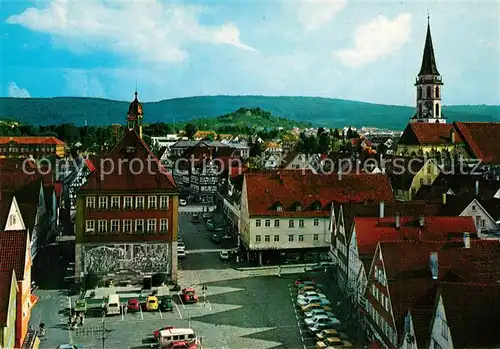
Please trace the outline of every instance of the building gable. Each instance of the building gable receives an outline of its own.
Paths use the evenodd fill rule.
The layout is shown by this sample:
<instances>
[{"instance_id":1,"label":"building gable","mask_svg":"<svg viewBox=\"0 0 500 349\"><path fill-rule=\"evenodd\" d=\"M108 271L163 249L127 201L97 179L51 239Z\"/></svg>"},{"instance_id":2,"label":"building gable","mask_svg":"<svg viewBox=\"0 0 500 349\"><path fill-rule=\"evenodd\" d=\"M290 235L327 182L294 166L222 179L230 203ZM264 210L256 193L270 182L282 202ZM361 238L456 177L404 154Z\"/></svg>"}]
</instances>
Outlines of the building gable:
<instances>
[{"instance_id":1,"label":"building gable","mask_svg":"<svg viewBox=\"0 0 500 349\"><path fill-rule=\"evenodd\" d=\"M446 316L443 300L441 295L439 294L437 298L436 304L431 325L431 336L429 346L435 348L437 347L436 343L442 348L454 348L450 330L448 326L448 322Z\"/></svg>"},{"instance_id":2,"label":"building gable","mask_svg":"<svg viewBox=\"0 0 500 349\"><path fill-rule=\"evenodd\" d=\"M17 198L13 197L7 219L4 231L5 230L7 231L10 230L25 230L26 228L23 218L16 199Z\"/></svg>"}]
</instances>

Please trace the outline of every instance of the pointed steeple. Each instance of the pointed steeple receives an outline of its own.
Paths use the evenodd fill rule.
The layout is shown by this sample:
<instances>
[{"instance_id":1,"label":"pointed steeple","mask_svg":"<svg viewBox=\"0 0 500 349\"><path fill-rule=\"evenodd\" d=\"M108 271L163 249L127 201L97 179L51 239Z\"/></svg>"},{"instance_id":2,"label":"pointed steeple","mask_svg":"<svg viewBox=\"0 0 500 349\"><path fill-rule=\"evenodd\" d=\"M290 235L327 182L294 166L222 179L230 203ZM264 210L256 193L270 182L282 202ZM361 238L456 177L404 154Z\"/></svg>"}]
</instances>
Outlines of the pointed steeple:
<instances>
[{"instance_id":1,"label":"pointed steeple","mask_svg":"<svg viewBox=\"0 0 500 349\"><path fill-rule=\"evenodd\" d=\"M430 28L430 18L428 15L428 22L426 38L421 68L418 76L425 75L440 75L437 68L434 52Z\"/></svg>"}]
</instances>

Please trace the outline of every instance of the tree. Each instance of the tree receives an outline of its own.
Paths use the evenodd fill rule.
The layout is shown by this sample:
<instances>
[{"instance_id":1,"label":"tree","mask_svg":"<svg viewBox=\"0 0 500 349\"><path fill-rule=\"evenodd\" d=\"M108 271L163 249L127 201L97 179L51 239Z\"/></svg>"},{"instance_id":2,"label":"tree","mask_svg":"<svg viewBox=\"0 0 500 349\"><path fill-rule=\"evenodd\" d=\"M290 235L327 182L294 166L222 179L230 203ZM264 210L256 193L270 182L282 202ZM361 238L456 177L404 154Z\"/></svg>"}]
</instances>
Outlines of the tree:
<instances>
[{"instance_id":1,"label":"tree","mask_svg":"<svg viewBox=\"0 0 500 349\"><path fill-rule=\"evenodd\" d=\"M252 157L261 156L262 152L262 148L260 143L256 141L255 143L250 144L250 157Z\"/></svg>"},{"instance_id":2,"label":"tree","mask_svg":"<svg viewBox=\"0 0 500 349\"><path fill-rule=\"evenodd\" d=\"M341 137L337 128L335 128L333 132L333 137L336 139L340 139Z\"/></svg>"},{"instance_id":3,"label":"tree","mask_svg":"<svg viewBox=\"0 0 500 349\"><path fill-rule=\"evenodd\" d=\"M192 139L196 133L197 131L197 130L196 126L192 123L188 123L185 125L185 129L186 135L189 139Z\"/></svg>"},{"instance_id":4,"label":"tree","mask_svg":"<svg viewBox=\"0 0 500 349\"><path fill-rule=\"evenodd\" d=\"M331 141L329 134L330 133L325 132L320 134L318 142L318 153L325 154L329 152L330 145Z\"/></svg>"},{"instance_id":5,"label":"tree","mask_svg":"<svg viewBox=\"0 0 500 349\"><path fill-rule=\"evenodd\" d=\"M347 131L346 137L348 138L346 139L350 139L354 138L354 135L352 129L349 127Z\"/></svg>"}]
</instances>

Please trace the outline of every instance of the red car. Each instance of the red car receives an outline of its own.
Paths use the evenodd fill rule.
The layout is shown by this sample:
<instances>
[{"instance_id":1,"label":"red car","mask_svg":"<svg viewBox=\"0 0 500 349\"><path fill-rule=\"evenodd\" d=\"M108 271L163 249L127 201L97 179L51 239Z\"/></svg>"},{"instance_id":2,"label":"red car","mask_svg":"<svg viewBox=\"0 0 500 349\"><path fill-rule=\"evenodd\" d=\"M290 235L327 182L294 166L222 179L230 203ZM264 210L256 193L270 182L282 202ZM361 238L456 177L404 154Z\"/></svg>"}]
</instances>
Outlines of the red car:
<instances>
[{"instance_id":1,"label":"red car","mask_svg":"<svg viewBox=\"0 0 500 349\"><path fill-rule=\"evenodd\" d=\"M127 309L129 311L139 311L140 309L141 304L140 303L137 299L130 299L128 300Z\"/></svg>"},{"instance_id":2,"label":"red car","mask_svg":"<svg viewBox=\"0 0 500 349\"><path fill-rule=\"evenodd\" d=\"M311 278L307 276L303 276L295 281L295 285L296 287L303 283L305 282L303 281L307 281L313 284L314 284L317 282Z\"/></svg>"},{"instance_id":3,"label":"red car","mask_svg":"<svg viewBox=\"0 0 500 349\"><path fill-rule=\"evenodd\" d=\"M178 341L180 342L174 342L167 348L170 349L196 349L198 348L196 343L191 343L183 341Z\"/></svg>"},{"instance_id":4,"label":"red car","mask_svg":"<svg viewBox=\"0 0 500 349\"><path fill-rule=\"evenodd\" d=\"M184 303L196 303L198 302L198 298L196 294L195 295L195 290L192 288L184 288L182 291L182 299Z\"/></svg>"},{"instance_id":5,"label":"red car","mask_svg":"<svg viewBox=\"0 0 500 349\"><path fill-rule=\"evenodd\" d=\"M154 332L154 337L157 341L158 340L160 335L160 331L165 330L175 329L175 327L173 326L167 326L163 328L161 328L159 329Z\"/></svg>"}]
</instances>

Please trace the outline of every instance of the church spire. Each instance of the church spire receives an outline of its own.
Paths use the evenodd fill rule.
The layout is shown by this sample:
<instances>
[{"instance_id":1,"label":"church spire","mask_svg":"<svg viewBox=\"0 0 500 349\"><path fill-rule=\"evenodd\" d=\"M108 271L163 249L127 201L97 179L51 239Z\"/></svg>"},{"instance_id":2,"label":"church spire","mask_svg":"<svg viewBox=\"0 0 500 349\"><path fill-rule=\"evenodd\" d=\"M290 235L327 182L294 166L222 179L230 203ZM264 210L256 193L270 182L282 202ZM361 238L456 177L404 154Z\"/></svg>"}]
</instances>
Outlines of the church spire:
<instances>
[{"instance_id":1,"label":"church spire","mask_svg":"<svg viewBox=\"0 0 500 349\"><path fill-rule=\"evenodd\" d=\"M419 76L426 75L440 75L437 68L434 52L431 34L430 27L430 17L428 14L428 22L426 38L423 55L421 67L419 74Z\"/></svg>"},{"instance_id":2,"label":"church spire","mask_svg":"<svg viewBox=\"0 0 500 349\"><path fill-rule=\"evenodd\" d=\"M143 111L142 104L139 102L137 88L135 92L135 97L133 101L129 104L129 110L127 116L127 124L129 130L134 130L141 139L142 137L142 133Z\"/></svg>"}]
</instances>

